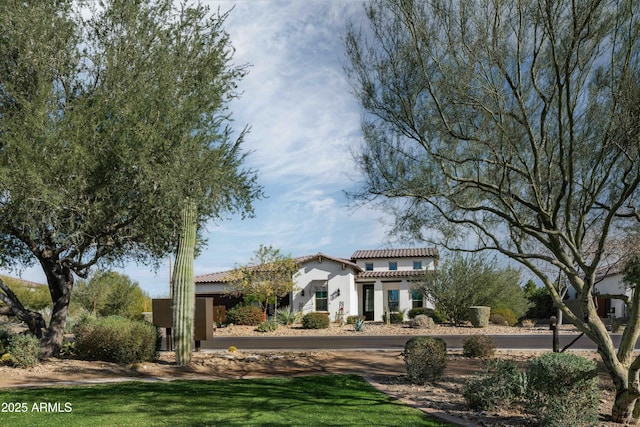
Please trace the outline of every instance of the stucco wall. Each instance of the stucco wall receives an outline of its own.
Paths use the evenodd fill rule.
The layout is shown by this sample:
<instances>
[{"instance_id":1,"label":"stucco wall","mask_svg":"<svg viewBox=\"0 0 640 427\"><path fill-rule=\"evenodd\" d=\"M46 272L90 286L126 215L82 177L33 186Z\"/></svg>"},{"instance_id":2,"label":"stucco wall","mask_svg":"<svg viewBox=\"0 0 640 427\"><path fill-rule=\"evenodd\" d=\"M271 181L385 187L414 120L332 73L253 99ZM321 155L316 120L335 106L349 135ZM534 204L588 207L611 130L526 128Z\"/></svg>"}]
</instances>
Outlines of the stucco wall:
<instances>
[{"instance_id":1,"label":"stucco wall","mask_svg":"<svg viewBox=\"0 0 640 427\"><path fill-rule=\"evenodd\" d=\"M293 295L292 308L306 313L316 311L315 300L315 290L326 289L328 298L328 310L331 320L335 320L336 314L339 310L342 302L344 317L357 313L357 302L354 271L348 265L323 258L321 262L317 260L306 262L294 279L298 289Z\"/></svg>"}]
</instances>

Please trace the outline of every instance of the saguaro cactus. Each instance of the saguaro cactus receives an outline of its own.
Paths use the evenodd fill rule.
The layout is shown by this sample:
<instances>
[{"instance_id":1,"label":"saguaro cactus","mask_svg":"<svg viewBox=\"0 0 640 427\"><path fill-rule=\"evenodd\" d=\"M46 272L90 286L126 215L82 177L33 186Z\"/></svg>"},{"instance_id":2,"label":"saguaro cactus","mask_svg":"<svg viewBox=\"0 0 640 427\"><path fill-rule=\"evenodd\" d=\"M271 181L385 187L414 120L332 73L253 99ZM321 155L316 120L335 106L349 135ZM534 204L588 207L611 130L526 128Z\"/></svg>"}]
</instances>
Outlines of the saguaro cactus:
<instances>
[{"instance_id":1,"label":"saguaro cactus","mask_svg":"<svg viewBox=\"0 0 640 427\"><path fill-rule=\"evenodd\" d=\"M173 288L172 297L173 312L174 342L177 364L182 366L191 364L194 323L195 286L193 272L193 265L195 248L197 212L195 204L191 201L187 201L182 209L177 252L172 284Z\"/></svg>"}]
</instances>

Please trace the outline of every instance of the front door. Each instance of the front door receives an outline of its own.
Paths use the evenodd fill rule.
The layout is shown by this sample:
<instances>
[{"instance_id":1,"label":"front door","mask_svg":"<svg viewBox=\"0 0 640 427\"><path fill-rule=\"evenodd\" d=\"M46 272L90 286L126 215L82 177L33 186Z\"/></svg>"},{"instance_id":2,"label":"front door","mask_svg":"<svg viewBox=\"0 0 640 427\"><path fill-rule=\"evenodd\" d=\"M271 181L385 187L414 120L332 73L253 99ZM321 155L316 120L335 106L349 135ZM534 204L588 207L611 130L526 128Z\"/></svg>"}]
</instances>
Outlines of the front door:
<instances>
[{"instance_id":1,"label":"front door","mask_svg":"<svg viewBox=\"0 0 640 427\"><path fill-rule=\"evenodd\" d=\"M363 285L362 290L363 288L363 313L365 320L370 321L374 320L374 285Z\"/></svg>"}]
</instances>

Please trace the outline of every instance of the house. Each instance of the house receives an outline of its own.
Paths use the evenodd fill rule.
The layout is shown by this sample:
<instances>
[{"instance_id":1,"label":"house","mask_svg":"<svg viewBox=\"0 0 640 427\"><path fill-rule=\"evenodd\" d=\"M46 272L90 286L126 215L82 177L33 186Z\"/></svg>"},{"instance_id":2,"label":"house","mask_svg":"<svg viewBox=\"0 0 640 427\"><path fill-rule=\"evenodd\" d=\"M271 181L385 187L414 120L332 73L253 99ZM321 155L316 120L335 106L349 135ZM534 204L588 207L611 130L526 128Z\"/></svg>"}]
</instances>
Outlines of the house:
<instances>
[{"instance_id":1,"label":"house","mask_svg":"<svg viewBox=\"0 0 640 427\"><path fill-rule=\"evenodd\" d=\"M628 317L628 308L624 301L616 296L631 298L633 289L624 282L623 277L623 263L619 262L618 263L598 268L596 272L595 284L592 292L598 315L601 318L607 318L612 316L616 318L624 318ZM569 305L575 304L576 297L576 293L575 289L569 287L568 294Z\"/></svg>"},{"instance_id":2,"label":"house","mask_svg":"<svg viewBox=\"0 0 640 427\"><path fill-rule=\"evenodd\" d=\"M386 309L392 312L401 312L417 307L433 307L432 303L417 292L412 290L412 283L421 280L427 271L435 269L439 252L434 248L407 248L399 249L358 250L348 259L330 256L322 253L295 258L300 268L294 278L296 290L285 298L280 305L287 305L304 313L315 312L328 312L333 321L341 316L358 315L364 316L366 320L382 320ZM240 298L228 295L229 284L224 280L229 272L219 272L195 277L196 297L214 297L214 305L224 305L228 308L238 303Z\"/></svg>"},{"instance_id":3,"label":"house","mask_svg":"<svg viewBox=\"0 0 640 427\"><path fill-rule=\"evenodd\" d=\"M613 266L599 268L596 272L596 283L593 291L599 317L604 318L613 315L617 318L624 317L628 317L627 306L623 300L610 297L616 295L624 295L628 298L631 298L633 289L624 283L623 276L623 266L621 262Z\"/></svg>"}]
</instances>

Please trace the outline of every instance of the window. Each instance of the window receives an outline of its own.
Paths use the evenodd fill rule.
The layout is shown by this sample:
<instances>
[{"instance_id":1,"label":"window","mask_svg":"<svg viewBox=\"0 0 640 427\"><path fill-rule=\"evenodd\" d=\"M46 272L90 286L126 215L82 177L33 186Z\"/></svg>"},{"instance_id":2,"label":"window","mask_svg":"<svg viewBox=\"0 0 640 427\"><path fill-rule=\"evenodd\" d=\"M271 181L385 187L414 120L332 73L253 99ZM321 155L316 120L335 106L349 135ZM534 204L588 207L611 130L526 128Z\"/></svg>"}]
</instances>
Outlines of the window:
<instances>
[{"instance_id":1,"label":"window","mask_svg":"<svg viewBox=\"0 0 640 427\"><path fill-rule=\"evenodd\" d=\"M414 270L418 270L422 269L422 262L420 261L413 261L413 268Z\"/></svg>"},{"instance_id":2,"label":"window","mask_svg":"<svg viewBox=\"0 0 640 427\"><path fill-rule=\"evenodd\" d=\"M397 270L397 262L389 262L389 270Z\"/></svg>"},{"instance_id":3,"label":"window","mask_svg":"<svg viewBox=\"0 0 640 427\"><path fill-rule=\"evenodd\" d=\"M390 312L397 312L399 307L399 290L388 290L387 293L387 302L388 308Z\"/></svg>"},{"instance_id":4,"label":"window","mask_svg":"<svg viewBox=\"0 0 640 427\"><path fill-rule=\"evenodd\" d=\"M365 263L365 271L373 271L373 263Z\"/></svg>"},{"instance_id":5,"label":"window","mask_svg":"<svg viewBox=\"0 0 640 427\"><path fill-rule=\"evenodd\" d=\"M422 308L424 305L424 300L422 292L418 290L413 290L411 291L412 299L412 308Z\"/></svg>"},{"instance_id":6,"label":"window","mask_svg":"<svg viewBox=\"0 0 640 427\"><path fill-rule=\"evenodd\" d=\"M318 311L328 311L328 306L327 291L316 291L315 294L315 310Z\"/></svg>"}]
</instances>

